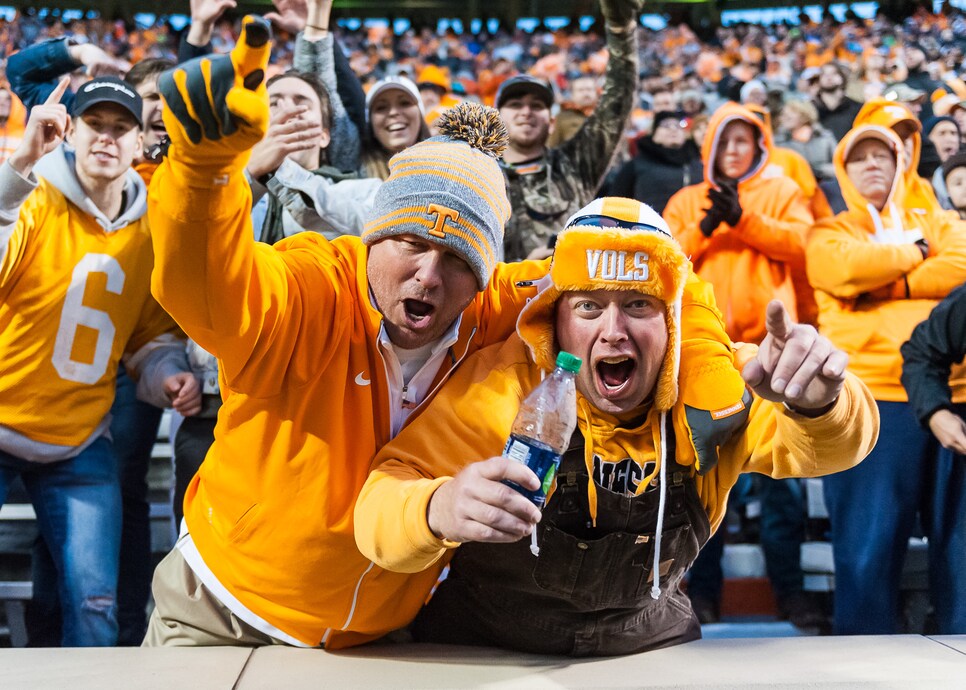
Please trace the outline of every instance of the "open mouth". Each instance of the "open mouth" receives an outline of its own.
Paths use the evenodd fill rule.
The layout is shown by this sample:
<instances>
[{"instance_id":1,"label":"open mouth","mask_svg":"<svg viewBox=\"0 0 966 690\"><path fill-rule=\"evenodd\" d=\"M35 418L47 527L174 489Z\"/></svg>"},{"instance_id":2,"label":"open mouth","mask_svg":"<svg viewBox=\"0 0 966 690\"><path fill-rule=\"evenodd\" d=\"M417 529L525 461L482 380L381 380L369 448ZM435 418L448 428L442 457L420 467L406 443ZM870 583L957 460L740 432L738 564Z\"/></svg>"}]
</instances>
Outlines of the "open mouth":
<instances>
[{"instance_id":1,"label":"open mouth","mask_svg":"<svg viewBox=\"0 0 966 690\"><path fill-rule=\"evenodd\" d=\"M599 385L603 392L616 392L622 389L630 379L636 367L635 361L627 356L605 357L598 361L595 368Z\"/></svg>"},{"instance_id":2,"label":"open mouth","mask_svg":"<svg viewBox=\"0 0 966 690\"><path fill-rule=\"evenodd\" d=\"M435 310L435 306L427 302L415 299L404 299L403 305L407 318L415 325L420 325L429 319Z\"/></svg>"}]
</instances>

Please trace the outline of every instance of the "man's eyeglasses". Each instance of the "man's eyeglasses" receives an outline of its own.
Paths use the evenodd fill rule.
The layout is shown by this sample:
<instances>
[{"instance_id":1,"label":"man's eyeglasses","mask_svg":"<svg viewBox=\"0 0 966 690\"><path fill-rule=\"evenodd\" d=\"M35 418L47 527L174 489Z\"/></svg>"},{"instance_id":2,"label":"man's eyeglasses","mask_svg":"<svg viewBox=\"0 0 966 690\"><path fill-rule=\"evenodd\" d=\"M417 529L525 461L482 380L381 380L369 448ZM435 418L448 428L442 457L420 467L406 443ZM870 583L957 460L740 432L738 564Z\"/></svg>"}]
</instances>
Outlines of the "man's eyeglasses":
<instances>
[{"instance_id":1,"label":"man's eyeglasses","mask_svg":"<svg viewBox=\"0 0 966 690\"><path fill-rule=\"evenodd\" d=\"M658 232L668 237L672 237L669 233L663 229L656 226L644 223L626 221L609 216L599 215L586 215L573 219L566 227L586 226L606 228L619 228L628 230Z\"/></svg>"}]
</instances>

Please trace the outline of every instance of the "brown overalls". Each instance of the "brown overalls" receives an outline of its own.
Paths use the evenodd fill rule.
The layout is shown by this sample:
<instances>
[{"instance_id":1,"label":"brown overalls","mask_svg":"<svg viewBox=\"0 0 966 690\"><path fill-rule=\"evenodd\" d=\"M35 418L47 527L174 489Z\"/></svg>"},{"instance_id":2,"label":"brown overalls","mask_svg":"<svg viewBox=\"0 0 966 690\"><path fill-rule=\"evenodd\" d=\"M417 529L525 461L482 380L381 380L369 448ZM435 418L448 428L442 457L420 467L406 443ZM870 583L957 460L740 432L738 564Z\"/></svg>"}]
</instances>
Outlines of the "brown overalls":
<instances>
[{"instance_id":1,"label":"brown overalls","mask_svg":"<svg viewBox=\"0 0 966 690\"><path fill-rule=\"evenodd\" d=\"M674 434L667 423L667 493L661 553L661 592L657 601L651 597L653 552L660 494L657 478L649 489L637 496L623 496L597 486L598 511L597 526L592 528L587 497L588 477L584 462L584 438L578 428L562 460L556 487L546 506L538 531L539 557L532 555L528 538L512 544L469 543L459 547L451 563L450 572L411 627L415 639L422 642L496 646L534 653L584 656L626 654L669 646L701 638L700 627L686 595L680 590L681 579L710 535L710 526L689 469L675 463Z\"/></svg>"}]
</instances>

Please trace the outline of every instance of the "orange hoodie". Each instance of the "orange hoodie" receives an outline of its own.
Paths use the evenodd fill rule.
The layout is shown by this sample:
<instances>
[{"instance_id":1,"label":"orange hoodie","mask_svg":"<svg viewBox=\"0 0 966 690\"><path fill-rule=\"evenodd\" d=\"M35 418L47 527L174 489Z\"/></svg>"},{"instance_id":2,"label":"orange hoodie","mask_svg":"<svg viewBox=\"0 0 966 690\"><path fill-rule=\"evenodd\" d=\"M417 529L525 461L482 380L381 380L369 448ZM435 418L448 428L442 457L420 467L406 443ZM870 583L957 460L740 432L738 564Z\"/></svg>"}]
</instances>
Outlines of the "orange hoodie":
<instances>
[{"instance_id":1,"label":"orange hoodie","mask_svg":"<svg viewBox=\"0 0 966 690\"><path fill-rule=\"evenodd\" d=\"M711 119L702 149L704 164L704 181L684 188L671 198L663 214L674 234L690 257L699 276L713 284L717 304L724 314L727 333L733 340L759 343L766 333L764 321L765 308L770 299L779 298L794 317L797 312L791 267L804 265L804 238L813 218L801 189L788 177L770 177L762 174L769 164L772 145L770 134L754 114L738 104L729 103L719 108ZM714 161L721 132L732 120L743 120L753 125L761 134L759 141L761 157L738 183L739 198L743 213L736 227L722 223L708 239L700 231L699 224L710 204L707 195L712 185L717 186L714 177Z\"/></svg>"},{"instance_id":2,"label":"orange hoodie","mask_svg":"<svg viewBox=\"0 0 966 690\"><path fill-rule=\"evenodd\" d=\"M807 202L814 219L833 216L833 212L824 193L820 188L810 165L805 157L793 149L772 145L769 156L769 165L761 172L764 177L786 176L795 182L801 190ZM818 312L813 289L806 279L804 262L793 264L792 278L795 289L798 322L816 325ZM747 108L761 119L765 126L765 131L773 137L770 114L766 108L753 104L747 104Z\"/></svg>"},{"instance_id":3,"label":"orange hoodie","mask_svg":"<svg viewBox=\"0 0 966 690\"><path fill-rule=\"evenodd\" d=\"M896 131L896 127L902 123L906 123L915 129L912 139L912 154L906 162L903 174L905 185L904 205L910 209L923 209L929 211L938 211L943 210L929 182L917 173L921 152L921 123L904 104L878 97L866 102L857 114L852 127L857 128L862 125L877 125Z\"/></svg>"},{"instance_id":4,"label":"orange hoodie","mask_svg":"<svg viewBox=\"0 0 966 690\"><path fill-rule=\"evenodd\" d=\"M223 401L211 450L186 491L184 517L198 554L220 587L241 606L286 635L306 645L336 648L365 642L410 622L424 601L421 584L431 587L437 574L426 573L422 584L375 568L355 549L352 509L375 452L391 438L390 375L377 344L383 320L370 295L366 270L368 251L357 236L342 236L331 242L315 232L300 233L273 247L252 241L249 186L241 172L233 172L223 187L185 184L177 161L168 158L157 168L149 189L149 211L156 258L151 287L160 302L202 347L218 357ZM546 261L499 265L488 287L462 312L457 339L433 384L438 386L467 354L511 335L519 309L536 291L517 281L537 280L547 272Z\"/></svg>"},{"instance_id":5,"label":"orange hoodie","mask_svg":"<svg viewBox=\"0 0 966 690\"><path fill-rule=\"evenodd\" d=\"M839 143L834 158L835 171L849 210L817 222L809 233L807 245L807 273L819 305L819 330L850 355L849 369L869 386L877 400L902 402L908 400L900 381L902 361L899 349L915 327L949 291L966 281L966 225L952 213L912 208L904 201L908 188L898 171L883 209L879 211L861 195L845 171L845 154L860 137L877 136L889 142L897 157L897 171L905 170L903 144L890 128L872 125L853 128ZM966 401L966 372L960 367L954 369L950 381L955 402ZM928 242L929 254L925 260L915 240L921 236Z\"/></svg>"}]
</instances>

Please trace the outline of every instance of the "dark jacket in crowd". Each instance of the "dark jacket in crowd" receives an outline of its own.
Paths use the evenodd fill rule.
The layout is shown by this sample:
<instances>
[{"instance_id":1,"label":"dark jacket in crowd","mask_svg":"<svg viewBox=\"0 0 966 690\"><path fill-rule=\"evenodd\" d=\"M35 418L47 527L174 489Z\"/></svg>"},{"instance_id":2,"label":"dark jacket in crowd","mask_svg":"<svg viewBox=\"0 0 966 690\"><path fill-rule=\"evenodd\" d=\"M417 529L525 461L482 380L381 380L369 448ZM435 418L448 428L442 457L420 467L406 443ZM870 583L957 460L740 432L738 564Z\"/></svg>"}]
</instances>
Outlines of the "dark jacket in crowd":
<instances>
[{"instance_id":1,"label":"dark jacket in crowd","mask_svg":"<svg viewBox=\"0 0 966 690\"><path fill-rule=\"evenodd\" d=\"M854 119L863 105L845 96L835 109L829 109L821 98L817 97L813 102L819 112L819 121L823 127L831 132L838 142L852 128Z\"/></svg>"},{"instance_id":2,"label":"dark jacket in crowd","mask_svg":"<svg viewBox=\"0 0 966 690\"><path fill-rule=\"evenodd\" d=\"M934 114L932 109L931 94L937 89L942 88L946 88L944 84L931 78L928 73L920 69L910 71L904 82L909 87L923 92L926 96L922 103L919 118L923 122Z\"/></svg>"},{"instance_id":3,"label":"dark jacket in crowd","mask_svg":"<svg viewBox=\"0 0 966 690\"><path fill-rule=\"evenodd\" d=\"M961 362L966 354L966 284L950 292L948 296L933 309L928 318L920 323L913 331L909 340L902 345L903 366L901 380L908 394L909 404L922 425L926 427L931 416L940 409L953 409L952 396L949 380L952 365Z\"/></svg>"},{"instance_id":4,"label":"dark jacket in crowd","mask_svg":"<svg viewBox=\"0 0 966 690\"><path fill-rule=\"evenodd\" d=\"M925 134L922 138L922 143L920 159L917 169L918 174L928 180L932 178L935 172L943 163L935 146L929 138Z\"/></svg>"},{"instance_id":5,"label":"dark jacket in crowd","mask_svg":"<svg viewBox=\"0 0 966 690\"><path fill-rule=\"evenodd\" d=\"M617 173L610 190L612 195L633 198L649 205L658 213L662 213L670 197L684 187L701 181L703 177L700 155L693 143L689 140L680 148L669 148L656 143L649 134L638 139L637 143L638 151L636 156L621 167Z\"/></svg>"}]
</instances>

